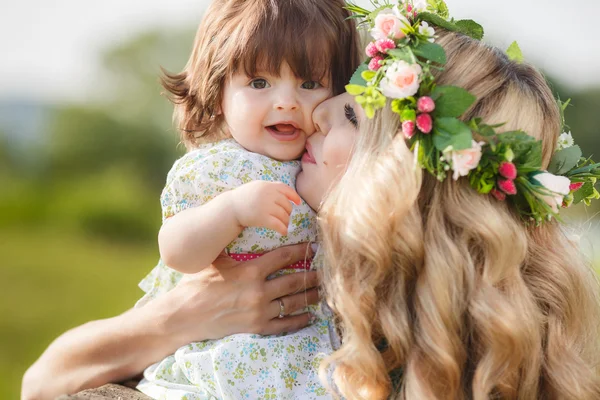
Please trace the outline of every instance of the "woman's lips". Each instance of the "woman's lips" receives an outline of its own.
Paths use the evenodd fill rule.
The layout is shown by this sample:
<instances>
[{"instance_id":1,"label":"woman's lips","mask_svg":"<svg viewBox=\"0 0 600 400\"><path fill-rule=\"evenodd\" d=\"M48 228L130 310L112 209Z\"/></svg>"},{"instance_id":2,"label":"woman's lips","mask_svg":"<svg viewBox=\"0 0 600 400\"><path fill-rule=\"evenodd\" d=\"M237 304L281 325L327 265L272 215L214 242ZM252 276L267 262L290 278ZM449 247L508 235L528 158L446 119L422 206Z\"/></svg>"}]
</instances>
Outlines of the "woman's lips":
<instances>
[{"instance_id":1,"label":"woman's lips","mask_svg":"<svg viewBox=\"0 0 600 400\"><path fill-rule=\"evenodd\" d=\"M306 150L301 159L302 163L315 164L316 164L316 161L312 154L312 148L309 142L307 142L306 145Z\"/></svg>"}]
</instances>

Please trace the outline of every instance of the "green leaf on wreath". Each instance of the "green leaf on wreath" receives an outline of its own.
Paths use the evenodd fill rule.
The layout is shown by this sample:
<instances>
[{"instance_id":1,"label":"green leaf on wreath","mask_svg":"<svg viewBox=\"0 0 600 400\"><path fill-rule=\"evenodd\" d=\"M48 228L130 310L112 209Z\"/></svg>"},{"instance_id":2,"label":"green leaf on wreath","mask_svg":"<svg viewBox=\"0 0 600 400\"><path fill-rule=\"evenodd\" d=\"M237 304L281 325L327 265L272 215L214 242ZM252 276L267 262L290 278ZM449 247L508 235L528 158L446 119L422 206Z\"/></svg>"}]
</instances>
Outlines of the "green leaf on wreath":
<instances>
[{"instance_id":1,"label":"green leaf on wreath","mask_svg":"<svg viewBox=\"0 0 600 400\"><path fill-rule=\"evenodd\" d=\"M388 54L394 57L395 59L404 61L410 64L414 64L415 62L415 57L410 47L406 46L406 47L388 50Z\"/></svg>"},{"instance_id":2,"label":"green leaf on wreath","mask_svg":"<svg viewBox=\"0 0 600 400\"><path fill-rule=\"evenodd\" d=\"M586 199L593 196L595 191L593 182L586 182L582 187L573 194L574 196L573 204L577 204Z\"/></svg>"},{"instance_id":3,"label":"green leaf on wreath","mask_svg":"<svg viewBox=\"0 0 600 400\"><path fill-rule=\"evenodd\" d=\"M456 32L458 29L455 24L454 24L435 14L427 12L422 12L418 14L419 20L427 22L434 25L438 26L447 30Z\"/></svg>"},{"instance_id":4,"label":"green leaf on wreath","mask_svg":"<svg viewBox=\"0 0 600 400\"><path fill-rule=\"evenodd\" d=\"M450 147L454 150L462 150L472 148L472 133L468 125L461 121L455 118L437 118L434 120L433 135L433 141L435 146L438 150L443 152Z\"/></svg>"},{"instance_id":5,"label":"green leaf on wreath","mask_svg":"<svg viewBox=\"0 0 600 400\"><path fill-rule=\"evenodd\" d=\"M446 55L445 51L442 46L438 44L425 41L426 42L422 42L417 46L412 49L413 53L418 56L442 65L446 63Z\"/></svg>"},{"instance_id":6,"label":"green leaf on wreath","mask_svg":"<svg viewBox=\"0 0 600 400\"><path fill-rule=\"evenodd\" d=\"M582 152L579 146L576 145L563 149L555 153L552 159L548 168L549 172L556 175L563 175L577 166L582 156Z\"/></svg>"},{"instance_id":7,"label":"green leaf on wreath","mask_svg":"<svg viewBox=\"0 0 600 400\"><path fill-rule=\"evenodd\" d=\"M357 96L363 94L366 90L367 88L360 85L350 84L345 86L346 92L353 96Z\"/></svg>"},{"instance_id":8,"label":"green leaf on wreath","mask_svg":"<svg viewBox=\"0 0 600 400\"><path fill-rule=\"evenodd\" d=\"M512 131L503 133L497 135L498 142L503 144L510 148L514 155L514 162L519 165L519 170L536 170L541 169L542 161L542 148L541 141L537 140L531 136L522 131Z\"/></svg>"},{"instance_id":9,"label":"green leaf on wreath","mask_svg":"<svg viewBox=\"0 0 600 400\"><path fill-rule=\"evenodd\" d=\"M524 62L524 58L521 50L517 42L515 40L510 46L506 52L507 55L510 60L520 64Z\"/></svg>"},{"instance_id":10,"label":"green leaf on wreath","mask_svg":"<svg viewBox=\"0 0 600 400\"><path fill-rule=\"evenodd\" d=\"M362 63L357 69L352 76L349 83L351 85L366 86L367 83L365 79L363 79L362 74L365 71L369 71L368 66L366 63Z\"/></svg>"},{"instance_id":11,"label":"green leaf on wreath","mask_svg":"<svg viewBox=\"0 0 600 400\"><path fill-rule=\"evenodd\" d=\"M473 38L477 40L482 40L484 36L484 30L482 26L476 22L472 20L459 20L454 23L458 28L458 32L462 33Z\"/></svg>"},{"instance_id":12,"label":"green leaf on wreath","mask_svg":"<svg viewBox=\"0 0 600 400\"><path fill-rule=\"evenodd\" d=\"M456 86L437 86L431 96L435 102L434 117L460 117L476 100L477 98L464 89Z\"/></svg>"}]
</instances>

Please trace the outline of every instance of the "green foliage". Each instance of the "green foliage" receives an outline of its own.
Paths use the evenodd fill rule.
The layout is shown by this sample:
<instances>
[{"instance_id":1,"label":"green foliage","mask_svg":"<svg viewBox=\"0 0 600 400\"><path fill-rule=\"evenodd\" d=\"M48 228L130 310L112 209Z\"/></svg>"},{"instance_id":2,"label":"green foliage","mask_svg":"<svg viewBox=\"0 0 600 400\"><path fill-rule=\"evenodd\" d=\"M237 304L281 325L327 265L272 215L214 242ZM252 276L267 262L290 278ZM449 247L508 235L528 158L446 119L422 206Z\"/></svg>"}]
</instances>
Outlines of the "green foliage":
<instances>
[{"instance_id":1,"label":"green foliage","mask_svg":"<svg viewBox=\"0 0 600 400\"><path fill-rule=\"evenodd\" d=\"M436 107L434 114L435 117L453 117L458 118L470 108L477 98L464 89L456 86L437 86L431 95L432 99L435 101Z\"/></svg>"},{"instance_id":2,"label":"green foliage","mask_svg":"<svg viewBox=\"0 0 600 400\"><path fill-rule=\"evenodd\" d=\"M517 42L515 40L510 46L507 51L506 53L509 59L518 63L523 63L524 61L524 57L520 48Z\"/></svg>"},{"instance_id":3,"label":"green foliage","mask_svg":"<svg viewBox=\"0 0 600 400\"><path fill-rule=\"evenodd\" d=\"M350 85L361 86L366 86L367 81L362 76L363 72L365 72L369 71L368 68L367 64L363 63L358 68L352 76L350 80Z\"/></svg>"},{"instance_id":4,"label":"green foliage","mask_svg":"<svg viewBox=\"0 0 600 400\"><path fill-rule=\"evenodd\" d=\"M438 44L425 41L416 46L412 48L412 51L415 55L434 62L440 64L446 64L446 55L444 49Z\"/></svg>"},{"instance_id":5,"label":"green foliage","mask_svg":"<svg viewBox=\"0 0 600 400\"><path fill-rule=\"evenodd\" d=\"M463 122L455 118L449 118L441 117L434 120L433 137L435 147L442 152L446 150L450 147L454 150L460 150L467 149L472 147L472 134L470 128Z\"/></svg>"},{"instance_id":6,"label":"green foliage","mask_svg":"<svg viewBox=\"0 0 600 400\"><path fill-rule=\"evenodd\" d=\"M575 145L570 147L563 149L555 153L548 168L548 172L557 175L561 175L566 173L575 167L579 162L582 156L582 152L579 146Z\"/></svg>"}]
</instances>

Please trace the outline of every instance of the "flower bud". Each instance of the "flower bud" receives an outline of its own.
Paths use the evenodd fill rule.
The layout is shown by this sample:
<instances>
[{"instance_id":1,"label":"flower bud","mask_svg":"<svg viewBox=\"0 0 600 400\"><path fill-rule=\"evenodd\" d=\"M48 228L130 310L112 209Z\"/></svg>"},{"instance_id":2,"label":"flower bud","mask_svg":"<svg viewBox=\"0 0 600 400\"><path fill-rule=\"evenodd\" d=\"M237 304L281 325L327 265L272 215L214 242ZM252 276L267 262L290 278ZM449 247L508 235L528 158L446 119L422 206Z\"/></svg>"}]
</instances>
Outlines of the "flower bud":
<instances>
[{"instance_id":1,"label":"flower bud","mask_svg":"<svg viewBox=\"0 0 600 400\"><path fill-rule=\"evenodd\" d=\"M409 121L404 121L402 124L402 131L406 139L410 139L414 136L415 130L415 124L413 121L407 120Z\"/></svg>"},{"instance_id":2,"label":"flower bud","mask_svg":"<svg viewBox=\"0 0 600 400\"><path fill-rule=\"evenodd\" d=\"M419 114L416 118L416 124L419 130L424 133L427 134L431 132L433 125L432 127L433 122L431 117L429 114L423 113L424 114Z\"/></svg>"},{"instance_id":3,"label":"flower bud","mask_svg":"<svg viewBox=\"0 0 600 400\"><path fill-rule=\"evenodd\" d=\"M516 195L517 193L517 189L515 184L514 181L506 179L506 180L502 179L498 179L497 185L501 191L508 195Z\"/></svg>"},{"instance_id":4,"label":"flower bud","mask_svg":"<svg viewBox=\"0 0 600 400\"><path fill-rule=\"evenodd\" d=\"M417 103L417 107L420 112L425 113L431 113L435 108L435 103L431 97L427 96L422 96L424 97L419 98Z\"/></svg>"},{"instance_id":5,"label":"flower bud","mask_svg":"<svg viewBox=\"0 0 600 400\"><path fill-rule=\"evenodd\" d=\"M517 169L516 167L513 163L509 162L502 162L499 167L499 174L505 178L507 179L512 180L516 179L517 175Z\"/></svg>"}]
</instances>

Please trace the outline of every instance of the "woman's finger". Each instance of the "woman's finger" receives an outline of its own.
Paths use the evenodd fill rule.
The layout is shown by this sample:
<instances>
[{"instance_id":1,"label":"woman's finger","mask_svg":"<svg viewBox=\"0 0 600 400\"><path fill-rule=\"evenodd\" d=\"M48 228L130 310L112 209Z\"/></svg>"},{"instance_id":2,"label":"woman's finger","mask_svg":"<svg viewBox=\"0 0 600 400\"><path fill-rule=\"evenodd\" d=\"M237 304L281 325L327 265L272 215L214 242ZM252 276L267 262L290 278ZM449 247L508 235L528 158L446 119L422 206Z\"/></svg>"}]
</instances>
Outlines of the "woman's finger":
<instances>
[{"instance_id":1,"label":"woman's finger","mask_svg":"<svg viewBox=\"0 0 600 400\"><path fill-rule=\"evenodd\" d=\"M310 313L305 313L298 315L285 317L281 319L277 318L270 321L269 322L264 330L259 334L266 335L270 335L279 334L283 332L291 332L299 330L309 325L311 318L312 317Z\"/></svg>"},{"instance_id":2,"label":"woman's finger","mask_svg":"<svg viewBox=\"0 0 600 400\"><path fill-rule=\"evenodd\" d=\"M272 301L269 308L271 312L269 315L272 315L274 319L279 317L281 310L281 306L283 303L283 316L287 316L305 308L307 305L318 303L319 299L318 289L311 289L311 290L293 295L276 299Z\"/></svg>"},{"instance_id":3,"label":"woman's finger","mask_svg":"<svg viewBox=\"0 0 600 400\"><path fill-rule=\"evenodd\" d=\"M252 266L261 272L261 276L265 279L273 273L287 266L303 260L312 258L313 253L308 243L294 245L281 247L265 254L259 258L252 261Z\"/></svg>"},{"instance_id":4,"label":"woman's finger","mask_svg":"<svg viewBox=\"0 0 600 400\"><path fill-rule=\"evenodd\" d=\"M266 282L265 285L265 292L269 299L275 299L299 293L302 293L307 290L317 287L319 283L318 273L314 271L307 271L305 272L300 272L277 277Z\"/></svg>"}]
</instances>

